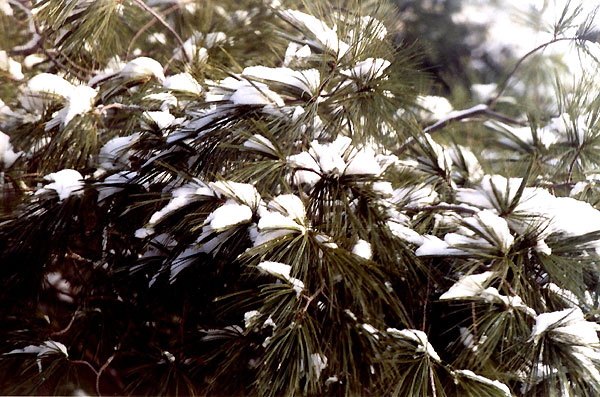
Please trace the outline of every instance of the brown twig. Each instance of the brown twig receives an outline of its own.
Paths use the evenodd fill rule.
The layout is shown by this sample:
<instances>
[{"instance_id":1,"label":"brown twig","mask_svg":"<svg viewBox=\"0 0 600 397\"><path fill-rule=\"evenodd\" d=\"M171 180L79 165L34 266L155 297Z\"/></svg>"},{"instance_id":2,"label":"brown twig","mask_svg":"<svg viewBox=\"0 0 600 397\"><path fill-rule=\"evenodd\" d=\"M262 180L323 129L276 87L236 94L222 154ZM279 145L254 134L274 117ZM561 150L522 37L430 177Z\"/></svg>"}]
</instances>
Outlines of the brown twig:
<instances>
[{"instance_id":1,"label":"brown twig","mask_svg":"<svg viewBox=\"0 0 600 397\"><path fill-rule=\"evenodd\" d=\"M471 318L473 325L473 343L475 347L478 343L478 330L476 313L475 306L475 302L471 303Z\"/></svg>"},{"instance_id":2,"label":"brown twig","mask_svg":"<svg viewBox=\"0 0 600 397\"><path fill-rule=\"evenodd\" d=\"M64 334L68 332L74 323L76 318L79 313L79 309L77 309L72 317L70 321L66 327L60 330L52 332L50 335L54 337L55 336L59 336Z\"/></svg>"},{"instance_id":3,"label":"brown twig","mask_svg":"<svg viewBox=\"0 0 600 397\"><path fill-rule=\"evenodd\" d=\"M100 379L102 374L108 367L115 357L113 353L107 360L100 368L97 372L96 375L96 383L95 381L96 393L100 396L101 396L100 389Z\"/></svg>"},{"instance_id":4,"label":"brown twig","mask_svg":"<svg viewBox=\"0 0 600 397\"><path fill-rule=\"evenodd\" d=\"M421 331L425 332L426 327L427 311L428 304L430 291L431 283L431 278L429 274L427 276L427 286L425 300L423 306L423 315L422 322Z\"/></svg>"},{"instance_id":5,"label":"brown twig","mask_svg":"<svg viewBox=\"0 0 600 397\"><path fill-rule=\"evenodd\" d=\"M129 59L133 45L142 34L153 25L158 21L156 19L152 19L141 28L138 31L131 40L127 50L125 59ZM163 17L175 11L180 8L181 8L180 4L176 4L169 8L162 13Z\"/></svg>"},{"instance_id":6,"label":"brown twig","mask_svg":"<svg viewBox=\"0 0 600 397\"><path fill-rule=\"evenodd\" d=\"M410 206L402 208L402 210L407 211L423 212L446 211L462 212L470 214L476 214L478 211L474 209L466 207L463 207L459 205L434 205L432 206L426 206L416 207Z\"/></svg>"},{"instance_id":7,"label":"brown twig","mask_svg":"<svg viewBox=\"0 0 600 397\"><path fill-rule=\"evenodd\" d=\"M108 105L102 106L98 106L96 109L99 114L101 114L111 109L127 110L132 111L136 111L141 110L141 107L133 105L126 105L119 103L113 103Z\"/></svg>"},{"instance_id":8,"label":"brown twig","mask_svg":"<svg viewBox=\"0 0 600 397\"><path fill-rule=\"evenodd\" d=\"M312 296L308 297L304 296L307 300L307 302L303 310L303 312L307 312L308 309L313 300L323 291L323 286L321 286Z\"/></svg>"},{"instance_id":9,"label":"brown twig","mask_svg":"<svg viewBox=\"0 0 600 397\"><path fill-rule=\"evenodd\" d=\"M92 365L92 364L87 361L83 360L71 360L69 361L73 364L82 365L86 366L93 371L96 376L98 376L98 372Z\"/></svg>"},{"instance_id":10,"label":"brown twig","mask_svg":"<svg viewBox=\"0 0 600 397\"><path fill-rule=\"evenodd\" d=\"M139 5L143 9L150 14L161 24L174 36L182 50L185 60L189 62L190 60L187 54L184 49L184 42L174 29L163 19L163 17L150 7L141 0L130 0Z\"/></svg>"}]
</instances>

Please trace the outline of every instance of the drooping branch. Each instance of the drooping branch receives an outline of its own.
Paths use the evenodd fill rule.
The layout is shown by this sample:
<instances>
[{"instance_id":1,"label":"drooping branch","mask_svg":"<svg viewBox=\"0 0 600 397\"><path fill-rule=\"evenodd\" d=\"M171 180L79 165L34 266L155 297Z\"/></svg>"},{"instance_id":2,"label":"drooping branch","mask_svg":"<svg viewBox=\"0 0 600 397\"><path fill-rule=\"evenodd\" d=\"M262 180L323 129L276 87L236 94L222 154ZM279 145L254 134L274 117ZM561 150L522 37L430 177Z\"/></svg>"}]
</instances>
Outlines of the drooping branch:
<instances>
[{"instance_id":1,"label":"drooping branch","mask_svg":"<svg viewBox=\"0 0 600 397\"><path fill-rule=\"evenodd\" d=\"M518 60L500 85L496 94L492 99L488 101L489 108L493 108L497 102L508 86L511 79L515 74L524 61L539 51L544 49L549 46L555 43L563 41L576 41L587 40L583 37L564 37L560 38L555 38L538 46L527 53Z\"/></svg>"},{"instance_id":2,"label":"drooping branch","mask_svg":"<svg viewBox=\"0 0 600 397\"><path fill-rule=\"evenodd\" d=\"M522 126L527 126L526 122L513 119L506 115L494 111L487 105L483 104L479 104L468 109L452 112L447 115L430 126L426 127L423 131L426 133L431 134L444 128L452 123L465 120L477 116L485 116L510 124ZM401 147L395 151L396 155L403 153L410 145L414 143L414 139L412 137L407 139Z\"/></svg>"}]
</instances>

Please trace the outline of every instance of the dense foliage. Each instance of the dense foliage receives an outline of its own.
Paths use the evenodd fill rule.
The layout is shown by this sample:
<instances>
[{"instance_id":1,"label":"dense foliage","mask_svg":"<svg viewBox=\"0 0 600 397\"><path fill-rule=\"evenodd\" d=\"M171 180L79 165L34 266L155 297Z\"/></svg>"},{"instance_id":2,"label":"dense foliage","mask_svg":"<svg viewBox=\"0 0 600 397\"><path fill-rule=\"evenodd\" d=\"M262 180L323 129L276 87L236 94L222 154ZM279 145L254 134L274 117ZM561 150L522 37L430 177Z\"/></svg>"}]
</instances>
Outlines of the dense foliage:
<instances>
[{"instance_id":1,"label":"dense foliage","mask_svg":"<svg viewBox=\"0 0 600 397\"><path fill-rule=\"evenodd\" d=\"M582 8L568 2L547 27L548 39L523 54L484 52L471 41L452 43L457 36L484 37L483 27L457 23L458 2L397 2L395 8L375 2L224 1L0 0L0 390L1 394L198 395L594 396L600 394L599 291L600 231L599 190L600 106L595 59L597 34ZM575 47L588 70L574 81L575 71L546 49L563 42Z\"/></svg>"}]
</instances>

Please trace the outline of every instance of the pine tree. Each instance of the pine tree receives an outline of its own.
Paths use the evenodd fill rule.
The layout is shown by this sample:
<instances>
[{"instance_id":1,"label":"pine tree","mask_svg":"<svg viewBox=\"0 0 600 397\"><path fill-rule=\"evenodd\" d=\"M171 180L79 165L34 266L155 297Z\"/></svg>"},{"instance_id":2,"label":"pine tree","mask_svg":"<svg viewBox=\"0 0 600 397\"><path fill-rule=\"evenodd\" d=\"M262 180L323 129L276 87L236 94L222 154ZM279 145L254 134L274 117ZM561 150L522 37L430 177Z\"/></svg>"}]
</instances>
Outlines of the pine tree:
<instances>
[{"instance_id":1,"label":"pine tree","mask_svg":"<svg viewBox=\"0 0 600 397\"><path fill-rule=\"evenodd\" d=\"M593 56L597 36L581 8L569 3L552 28L552 38L503 69L494 90L485 101L465 96L472 74L459 76L463 87L447 86L445 93L465 110L455 111L449 101L429 94L442 91L410 42L398 42L393 8L375 1L340 1L336 3L259 1L0 1L0 222L0 329L0 390L3 394L196 395L594 396L600 394L600 348L598 319L600 223L597 149L600 137L598 83L591 78L570 84L556 72L554 98L542 97L534 86L548 77L543 50L562 41L576 45L585 56ZM436 75L444 81L461 70L455 63Z\"/></svg>"}]
</instances>

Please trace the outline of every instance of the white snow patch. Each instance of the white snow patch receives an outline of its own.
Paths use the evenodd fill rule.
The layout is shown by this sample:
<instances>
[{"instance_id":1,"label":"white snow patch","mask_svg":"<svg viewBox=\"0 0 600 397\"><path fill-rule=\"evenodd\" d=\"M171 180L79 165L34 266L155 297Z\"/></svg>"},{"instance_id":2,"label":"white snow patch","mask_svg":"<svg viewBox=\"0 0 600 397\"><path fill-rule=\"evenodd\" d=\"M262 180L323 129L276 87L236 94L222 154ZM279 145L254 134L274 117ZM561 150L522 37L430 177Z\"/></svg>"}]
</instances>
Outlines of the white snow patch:
<instances>
[{"instance_id":1,"label":"white snow patch","mask_svg":"<svg viewBox=\"0 0 600 397\"><path fill-rule=\"evenodd\" d=\"M250 221L253 215L251 208L244 204L240 204L230 199L224 204L212 212L206 219L205 223L210 225L212 229L218 232L222 231L236 225Z\"/></svg>"},{"instance_id":2,"label":"white snow patch","mask_svg":"<svg viewBox=\"0 0 600 397\"><path fill-rule=\"evenodd\" d=\"M352 253L358 256L369 260L372 259L373 254L371 244L365 240L360 239L352 248Z\"/></svg>"},{"instance_id":3,"label":"white snow patch","mask_svg":"<svg viewBox=\"0 0 600 397\"><path fill-rule=\"evenodd\" d=\"M112 169L116 169L128 166L129 162L129 148L139 139L140 135L138 132L129 136L121 137L116 137L110 140L101 148L98 156L98 160L102 168L110 170Z\"/></svg>"},{"instance_id":4,"label":"white snow patch","mask_svg":"<svg viewBox=\"0 0 600 397\"><path fill-rule=\"evenodd\" d=\"M50 354L61 354L68 358L68 351L65 345L61 343L51 340L49 340L40 345L29 345L23 348L19 349L15 349L5 354L5 355L18 354L35 354L39 357Z\"/></svg>"},{"instance_id":5,"label":"white snow patch","mask_svg":"<svg viewBox=\"0 0 600 397\"><path fill-rule=\"evenodd\" d=\"M418 256L436 256L457 255L459 256L468 254L466 252L459 249L451 248L449 243L443 240L438 237L431 235L422 235L422 243L418 249L414 252Z\"/></svg>"},{"instance_id":6,"label":"white snow patch","mask_svg":"<svg viewBox=\"0 0 600 397\"><path fill-rule=\"evenodd\" d=\"M182 91L187 92L198 95L202 94L203 90L201 85L198 82L191 74L187 73L180 73L166 77L163 83L164 88L176 91Z\"/></svg>"},{"instance_id":7,"label":"white snow patch","mask_svg":"<svg viewBox=\"0 0 600 397\"><path fill-rule=\"evenodd\" d=\"M311 15L299 11L288 9L279 12L280 16L294 25L306 29L314 36L314 40L311 38L307 40L310 45L332 53L337 56L338 59L342 58L349 49L349 45L340 40L335 29L329 28L326 23Z\"/></svg>"},{"instance_id":8,"label":"white snow patch","mask_svg":"<svg viewBox=\"0 0 600 397\"><path fill-rule=\"evenodd\" d=\"M259 134L255 134L246 141L245 141L243 146L269 155L276 156L276 148L270 140L263 136Z\"/></svg>"},{"instance_id":9,"label":"white snow patch","mask_svg":"<svg viewBox=\"0 0 600 397\"><path fill-rule=\"evenodd\" d=\"M78 171L70 169L66 169L46 175L44 179L52 182L36 192L36 195L46 192L53 189L59 196L59 202L67 198L72 194L81 194L81 190L83 187L83 177Z\"/></svg>"},{"instance_id":10,"label":"white snow patch","mask_svg":"<svg viewBox=\"0 0 600 397\"><path fill-rule=\"evenodd\" d=\"M348 69L340 71L340 74L356 79L362 79L369 80L376 79L382 76L384 72L391 64L389 61L381 58L368 58L363 61L358 62L352 69Z\"/></svg>"},{"instance_id":11,"label":"white snow patch","mask_svg":"<svg viewBox=\"0 0 600 397\"><path fill-rule=\"evenodd\" d=\"M410 340L416 342L419 346L417 351L422 352L437 362L441 362L441 359L438 354L430 343L429 343L427 335L422 331L418 330L410 329L399 330L394 328L389 328L385 331L393 336L401 338Z\"/></svg>"},{"instance_id":12,"label":"white snow patch","mask_svg":"<svg viewBox=\"0 0 600 397\"><path fill-rule=\"evenodd\" d=\"M4 168L10 168L19 157L21 156L22 152L14 153L12 144L10 143L10 139L8 135L0 131L0 164L2 164Z\"/></svg>"},{"instance_id":13,"label":"white snow patch","mask_svg":"<svg viewBox=\"0 0 600 397\"><path fill-rule=\"evenodd\" d=\"M196 199L200 199L203 196L214 196L213 191L200 181L198 180L187 184L173 190L172 193L172 198L168 204L160 210L154 213L151 217L149 223L151 225L155 224L161 220L165 215L178 209L186 205Z\"/></svg>"},{"instance_id":14,"label":"white snow patch","mask_svg":"<svg viewBox=\"0 0 600 397\"><path fill-rule=\"evenodd\" d=\"M537 342L543 334L550 332L553 338L568 343L575 343L579 345L596 345L600 343L597 333L600 329L600 325L593 322L586 321L583 313L579 307L565 309L560 311L539 314L536 318L536 322L533 328L531 337Z\"/></svg>"},{"instance_id":15,"label":"white snow patch","mask_svg":"<svg viewBox=\"0 0 600 397\"><path fill-rule=\"evenodd\" d=\"M287 85L297 88L304 92L308 93L312 95L317 92L321 84L320 72L316 69L300 70L295 70L285 67L272 68L263 66L251 66L244 69L241 75L250 78L265 80Z\"/></svg>"},{"instance_id":16,"label":"white snow patch","mask_svg":"<svg viewBox=\"0 0 600 397\"><path fill-rule=\"evenodd\" d=\"M269 274L283 279L292 285L292 287L296 293L297 296L299 297L301 293L304 288L304 283L300 280L296 278L290 276L291 266L283 263L268 261L264 261L257 266L261 272Z\"/></svg>"},{"instance_id":17,"label":"white snow patch","mask_svg":"<svg viewBox=\"0 0 600 397\"><path fill-rule=\"evenodd\" d=\"M55 117L46 124L45 130L49 130L60 125L63 129L76 115L84 114L92 110L95 99L97 95L97 90L88 86L80 85L82 86L72 86L72 89L65 96L67 103L64 107L55 114Z\"/></svg>"},{"instance_id":18,"label":"white snow patch","mask_svg":"<svg viewBox=\"0 0 600 397\"><path fill-rule=\"evenodd\" d=\"M165 78L163 71L163 66L157 61L148 57L138 57L127 63L119 73L123 77L131 79L137 78L154 77L161 82L164 82Z\"/></svg>"},{"instance_id":19,"label":"white snow patch","mask_svg":"<svg viewBox=\"0 0 600 397\"><path fill-rule=\"evenodd\" d=\"M317 379L319 379L323 370L327 367L328 361L327 357L321 354L317 353L312 353L310 356L311 361L311 365L316 375Z\"/></svg>"},{"instance_id":20,"label":"white snow patch","mask_svg":"<svg viewBox=\"0 0 600 397\"><path fill-rule=\"evenodd\" d=\"M262 200L260 195L254 186L255 185L230 181L220 181L216 182L210 182L208 186L220 195L230 199L233 199L254 209L258 207Z\"/></svg>"},{"instance_id":21,"label":"white snow patch","mask_svg":"<svg viewBox=\"0 0 600 397\"><path fill-rule=\"evenodd\" d=\"M146 111L143 115L158 127L158 129L162 130L169 127L174 124L175 120L175 116L174 116L167 111ZM149 126L142 122L142 127L149 129Z\"/></svg>"},{"instance_id":22,"label":"white snow patch","mask_svg":"<svg viewBox=\"0 0 600 397\"><path fill-rule=\"evenodd\" d=\"M7 72L8 76L15 80L21 80L25 77L22 71L22 65L18 62L9 57L6 51L2 50L0 53L0 70ZM2 9L2 1L0 1L0 12Z\"/></svg>"},{"instance_id":23,"label":"white snow patch","mask_svg":"<svg viewBox=\"0 0 600 397\"><path fill-rule=\"evenodd\" d=\"M261 315L261 313L257 310L254 310L244 313L244 320L245 328L248 329L253 327L259 319Z\"/></svg>"},{"instance_id":24,"label":"white snow patch","mask_svg":"<svg viewBox=\"0 0 600 397\"><path fill-rule=\"evenodd\" d=\"M451 372L454 377L461 376L471 380L477 381L478 382L492 387L504 393L504 395L508 397L512 397L512 394L508 386L501 382L496 380L492 380L488 378L478 375L473 372L469 370L455 370Z\"/></svg>"},{"instance_id":25,"label":"white snow patch","mask_svg":"<svg viewBox=\"0 0 600 397\"><path fill-rule=\"evenodd\" d=\"M465 276L458 281L446 292L440 296L439 300L444 300L466 298L470 298L476 296L478 296L485 286L495 274L495 272L489 271L483 273Z\"/></svg>"}]
</instances>

